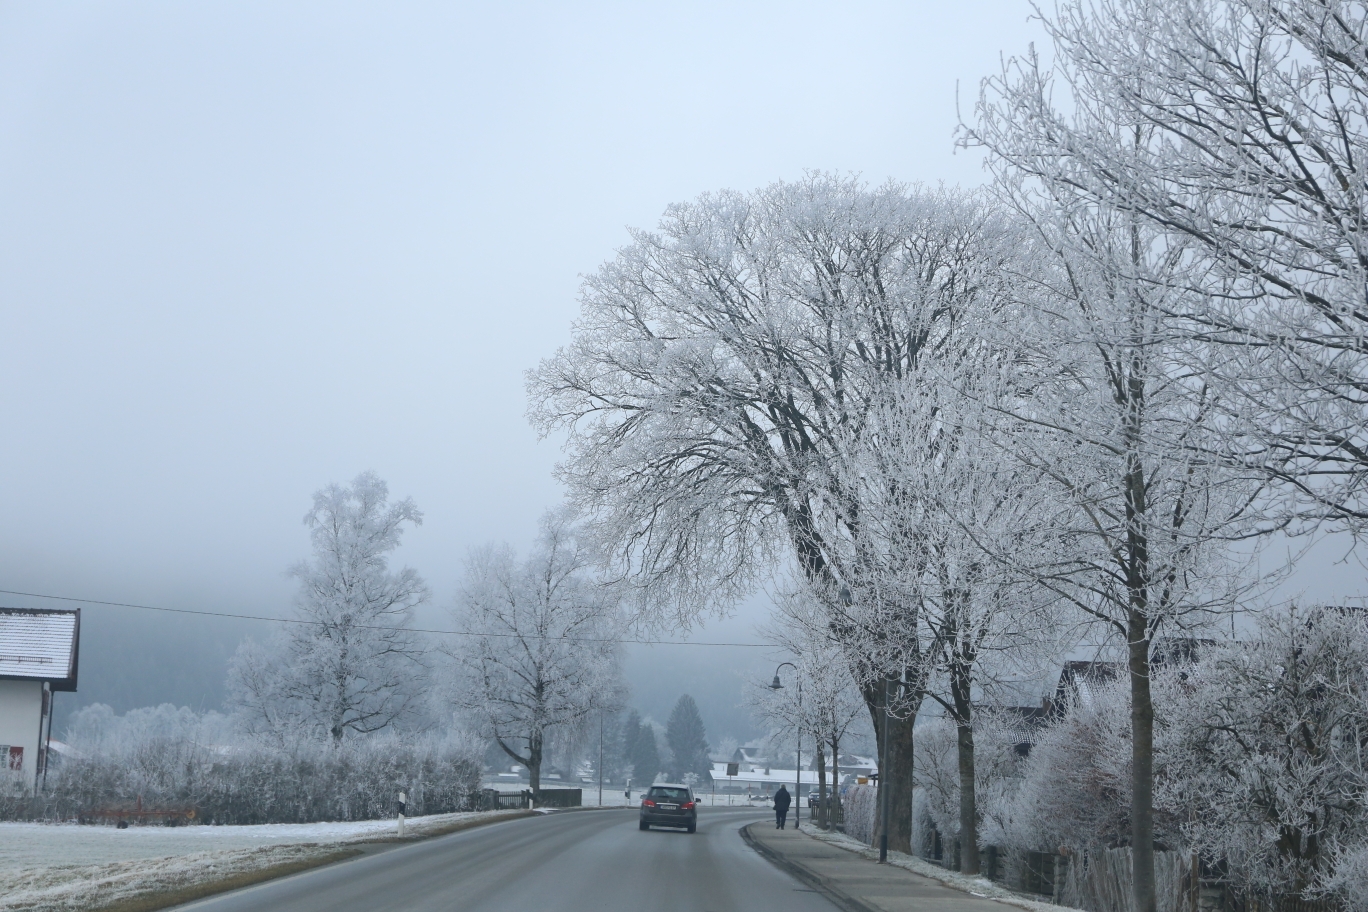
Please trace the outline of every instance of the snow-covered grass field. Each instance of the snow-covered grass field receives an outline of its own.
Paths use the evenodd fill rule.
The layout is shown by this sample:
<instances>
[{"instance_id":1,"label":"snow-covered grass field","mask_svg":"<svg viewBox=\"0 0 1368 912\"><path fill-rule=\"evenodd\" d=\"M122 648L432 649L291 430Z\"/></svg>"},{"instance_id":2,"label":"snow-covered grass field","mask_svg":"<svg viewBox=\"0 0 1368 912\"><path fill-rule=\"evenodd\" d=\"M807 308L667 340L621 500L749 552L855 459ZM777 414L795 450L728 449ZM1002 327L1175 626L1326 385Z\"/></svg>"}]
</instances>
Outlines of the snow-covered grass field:
<instances>
[{"instance_id":1,"label":"snow-covered grass field","mask_svg":"<svg viewBox=\"0 0 1368 912\"><path fill-rule=\"evenodd\" d=\"M395 820L342 823L244 826L130 827L121 831L111 826L85 826L73 824L0 823L0 910L12 912L71 912L101 908L158 894L177 893L209 881L244 879L271 868L299 869L355 851L358 844L395 838ZM518 812L498 811L435 815L407 820L406 837L432 835Z\"/></svg>"}]
</instances>

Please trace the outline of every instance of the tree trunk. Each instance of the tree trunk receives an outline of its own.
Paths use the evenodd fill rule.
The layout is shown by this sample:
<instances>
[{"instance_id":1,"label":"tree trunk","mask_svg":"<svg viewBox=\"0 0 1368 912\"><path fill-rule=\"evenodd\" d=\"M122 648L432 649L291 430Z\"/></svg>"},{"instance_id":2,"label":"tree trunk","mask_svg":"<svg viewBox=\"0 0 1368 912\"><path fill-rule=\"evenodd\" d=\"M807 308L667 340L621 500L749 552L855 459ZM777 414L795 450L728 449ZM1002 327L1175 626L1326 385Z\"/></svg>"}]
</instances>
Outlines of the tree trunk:
<instances>
[{"instance_id":1,"label":"tree trunk","mask_svg":"<svg viewBox=\"0 0 1368 912\"><path fill-rule=\"evenodd\" d=\"M906 718L891 717L888 721L888 770L879 769L879 789L889 788L890 818L888 828L888 850L911 854L912 810L914 763L913 753L915 712ZM879 681L861 689L873 721L880 759L884 758L884 713L883 682ZM881 833L883 801L881 797L875 831Z\"/></svg>"},{"instance_id":2,"label":"tree trunk","mask_svg":"<svg viewBox=\"0 0 1368 912\"><path fill-rule=\"evenodd\" d=\"M543 744L539 733L529 737L529 757L528 761L529 781L534 800L539 802L541 787L541 768L543 760Z\"/></svg>"},{"instance_id":3,"label":"tree trunk","mask_svg":"<svg viewBox=\"0 0 1368 912\"><path fill-rule=\"evenodd\" d=\"M829 826L834 827L838 821L843 823L843 812L840 795L839 738L833 737L830 742L833 751L832 772L832 804L836 813L828 817Z\"/></svg>"},{"instance_id":4,"label":"tree trunk","mask_svg":"<svg viewBox=\"0 0 1368 912\"><path fill-rule=\"evenodd\" d=\"M1132 611L1129 620L1129 670L1131 681L1131 720L1133 749L1131 814L1132 820L1133 898L1135 912L1156 912L1157 905L1154 863L1153 802L1153 738L1154 716L1150 684L1149 642L1147 618L1143 613Z\"/></svg>"},{"instance_id":5,"label":"tree trunk","mask_svg":"<svg viewBox=\"0 0 1368 912\"><path fill-rule=\"evenodd\" d=\"M960 816L960 863L959 870L964 874L978 875L980 868L977 821L975 767L975 749L972 725L971 681L964 663L952 663L951 676L951 689L956 718L958 763L960 794L959 806Z\"/></svg>"},{"instance_id":6,"label":"tree trunk","mask_svg":"<svg viewBox=\"0 0 1368 912\"><path fill-rule=\"evenodd\" d=\"M538 734L528 735L528 752L526 756L521 755L509 746L496 731L495 736L496 743L507 755L517 762L527 767L529 774L529 783L534 800L539 798L540 792L540 774L543 756L542 743L542 738Z\"/></svg>"},{"instance_id":7,"label":"tree trunk","mask_svg":"<svg viewBox=\"0 0 1368 912\"><path fill-rule=\"evenodd\" d=\"M816 825L821 829L827 829L827 798L828 792L827 787L826 770L824 748L820 740L817 740L816 759L819 782L819 806L818 819Z\"/></svg>"}]
</instances>

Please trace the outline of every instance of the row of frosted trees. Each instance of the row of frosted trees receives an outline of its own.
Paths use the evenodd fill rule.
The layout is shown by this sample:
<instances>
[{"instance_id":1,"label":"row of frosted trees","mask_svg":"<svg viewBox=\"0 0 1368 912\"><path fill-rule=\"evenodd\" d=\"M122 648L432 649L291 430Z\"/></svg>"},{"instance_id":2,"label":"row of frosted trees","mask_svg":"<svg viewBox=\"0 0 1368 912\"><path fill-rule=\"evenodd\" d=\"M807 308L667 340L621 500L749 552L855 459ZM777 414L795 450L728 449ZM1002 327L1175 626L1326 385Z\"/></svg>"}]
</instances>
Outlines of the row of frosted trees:
<instances>
[{"instance_id":1,"label":"row of frosted trees","mask_svg":"<svg viewBox=\"0 0 1368 912\"><path fill-rule=\"evenodd\" d=\"M531 413L541 430L568 434L562 475L612 569L650 621L684 627L769 580L803 593L792 627L839 652L877 731L893 808L888 825L893 848L910 850L915 718L929 699L954 723L964 870L978 870L974 710L992 686L1031 676L1079 642L1105 642L1125 666L1125 824L1108 838L1131 846L1133 908L1156 909L1154 846L1189 838L1156 815L1156 748L1169 722L1155 692L1154 650L1163 637L1224 640L1222 618L1251 601L1259 582L1242 543L1315 526L1356 535L1364 520L1365 412L1364 101L1365 9L1350 3L1103 0L1065 3L1044 20L1054 43L1053 72L1028 54L988 81L962 143L984 149L994 180L984 192L962 193L815 175L748 194L722 192L670 207L656 231L643 231L585 282L573 342L529 375ZM1269 801L1261 830L1280 858L1318 859L1282 885L1309 892L1338 883L1354 848L1307 852L1337 836L1284 815L1286 803ZM1331 731L1335 743L1362 746L1361 710ZM1255 750L1225 775L1278 765ZM1365 799L1351 787L1334 809L1356 814Z\"/></svg>"}]
</instances>

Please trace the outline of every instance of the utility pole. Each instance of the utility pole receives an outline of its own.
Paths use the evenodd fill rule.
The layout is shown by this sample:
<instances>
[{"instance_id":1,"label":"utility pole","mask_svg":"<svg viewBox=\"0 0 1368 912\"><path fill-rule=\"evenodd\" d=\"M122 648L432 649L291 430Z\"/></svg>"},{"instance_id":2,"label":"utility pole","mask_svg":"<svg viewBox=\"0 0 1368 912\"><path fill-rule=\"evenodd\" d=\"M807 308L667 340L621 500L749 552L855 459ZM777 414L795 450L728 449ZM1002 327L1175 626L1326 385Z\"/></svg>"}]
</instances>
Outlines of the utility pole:
<instances>
[{"instance_id":1,"label":"utility pole","mask_svg":"<svg viewBox=\"0 0 1368 912\"><path fill-rule=\"evenodd\" d=\"M602 710L600 712L600 739L598 765L598 803L601 808L603 805L603 773L604 751L604 718Z\"/></svg>"}]
</instances>

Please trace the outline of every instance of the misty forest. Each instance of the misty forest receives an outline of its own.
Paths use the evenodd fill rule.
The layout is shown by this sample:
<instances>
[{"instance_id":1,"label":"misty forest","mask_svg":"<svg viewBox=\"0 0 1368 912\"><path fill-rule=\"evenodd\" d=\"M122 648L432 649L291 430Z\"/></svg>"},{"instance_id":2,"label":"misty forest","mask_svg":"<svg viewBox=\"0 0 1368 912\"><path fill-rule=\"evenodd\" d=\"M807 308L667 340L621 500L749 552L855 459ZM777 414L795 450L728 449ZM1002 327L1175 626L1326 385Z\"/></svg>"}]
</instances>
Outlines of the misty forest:
<instances>
[{"instance_id":1,"label":"misty forest","mask_svg":"<svg viewBox=\"0 0 1368 912\"><path fill-rule=\"evenodd\" d=\"M960 90L955 150L982 159L986 177L975 187L817 169L681 198L582 269L575 322L522 362L527 422L557 449L554 498L517 545L491 533L441 566L408 567L404 545L432 517L376 464L299 490L286 513L304 515L299 552L278 555L292 600L201 619L222 631L190 672L214 695L196 706L157 688L57 696L58 722L38 789L11 788L0 808L10 821L87 820L110 808L193 808L197 826L366 821L425 815L562 806L633 803L654 783L681 783L721 805L768 801L783 774L814 827L1051 902L1101 912L1368 910L1368 610L1360 598L1313 599L1287 593L1311 541L1354 563L1368 510L1368 6L1337 0L1067 0L1036 9L1042 42L1008 48L999 70ZM98 610L136 626L201 622L88 604L81 661L133 680L150 654L100 658L126 642ZM760 619L749 632L718 625L759 603ZM711 663L678 674L677 656L713 648Z\"/></svg>"}]
</instances>

